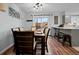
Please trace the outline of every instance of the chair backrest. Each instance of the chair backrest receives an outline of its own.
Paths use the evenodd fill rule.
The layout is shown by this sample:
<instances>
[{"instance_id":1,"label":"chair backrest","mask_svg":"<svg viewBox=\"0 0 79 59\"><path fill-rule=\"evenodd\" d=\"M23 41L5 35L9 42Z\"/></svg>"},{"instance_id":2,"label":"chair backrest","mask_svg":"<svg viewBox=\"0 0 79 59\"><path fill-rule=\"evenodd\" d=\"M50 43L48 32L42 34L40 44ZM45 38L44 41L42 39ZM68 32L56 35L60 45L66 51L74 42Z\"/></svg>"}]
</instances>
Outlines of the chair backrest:
<instances>
[{"instance_id":1,"label":"chair backrest","mask_svg":"<svg viewBox=\"0 0 79 59\"><path fill-rule=\"evenodd\" d=\"M20 28L18 27L16 28L11 28L11 30L13 34L14 37L14 31L20 31Z\"/></svg>"},{"instance_id":2,"label":"chair backrest","mask_svg":"<svg viewBox=\"0 0 79 59\"><path fill-rule=\"evenodd\" d=\"M45 33L45 29L48 27L45 27L43 31L43 33Z\"/></svg>"},{"instance_id":3,"label":"chair backrest","mask_svg":"<svg viewBox=\"0 0 79 59\"><path fill-rule=\"evenodd\" d=\"M15 31L20 31L20 28L18 27L16 28L11 28L12 32Z\"/></svg>"},{"instance_id":4,"label":"chair backrest","mask_svg":"<svg viewBox=\"0 0 79 59\"><path fill-rule=\"evenodd\" d=\"M50 28L46 28L45 31L45 39L47 43L47 39L49 34Z\"/></svg>"},{"instance_id":5,"label":"chair backrest","mask_svg":"<svg viewBox=\"0 0 79 59\"><path fill-rule=\"evenodd\" d=\"M12 32L14 33L14 39L15 47L17 54L21 54L19 53L26 54L33 54L33 44L34 32L32 31L16 31Z\"/></svg>"}]
</instances>

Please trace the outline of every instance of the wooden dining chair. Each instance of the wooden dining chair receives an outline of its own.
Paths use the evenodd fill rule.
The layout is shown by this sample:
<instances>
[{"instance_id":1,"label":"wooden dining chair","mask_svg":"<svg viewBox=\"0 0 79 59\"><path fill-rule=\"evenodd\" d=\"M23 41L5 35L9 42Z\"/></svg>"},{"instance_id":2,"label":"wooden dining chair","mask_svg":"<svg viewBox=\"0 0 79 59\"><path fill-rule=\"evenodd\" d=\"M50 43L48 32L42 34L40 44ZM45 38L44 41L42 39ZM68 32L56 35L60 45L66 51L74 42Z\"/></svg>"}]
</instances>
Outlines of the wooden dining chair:
<instances>
[{"instance_id":1,"label":"wooden dining chair","mask_svg":"<svg viewBox=\"0 0 79 59\"><path fill-rule=\"evenodd\" d=\"M45 44L47 52L48 52L47 41L50 29L46 27L45 27L43 32L45 35ZM36 42L36 44L41 44L41 42L40 38L36 38L38 39Z\"/></svg>"},{"instance_id":2,"label":"wooden dining chair","mask_svg":"<svg viewBox=\"0 0 79 59\"><path fill-rule=\"evenodd\" d=\"M45 27L43 31L43 33L45 33L45 29L48 27Z\"/></svg>"},{"instance_id":3,"label":"wooden dining chair","mask_svg":"<svg viewBox=\"0 0 79 59\"><path fill-rule=\"evenodd\" d=\"M20 31L20 28L18 27L14 28L11 28L11 30L14 38L14 33L12 32L16 31ZM15 51L15 47L14 48L13 50ZM13 45L15 46L15 44ZM15 41L14 40L14 42L15 42Z\"/></svg>"},{"instance_id":4,"label":"wooden dining chair","mask_svg":"<svg viewBox=\"0 0 79 59\"><path fill-rule=\"evenodd\" d=\"M45 33L45 44L47 52L48 52L47 41L49 34L50 28L46 28L45 31L44 35Z\"/></svg>"},{"instance_id":5,"label":"wooden dining chair","mask_svg":"<svg viewBox=\"0 0 79 59\"><path fill-rule=\"evenodd\" d=\"M24 54L28 55L32 55L36 53L36 46L34 38L34 32L32 31L13 31L14 37L14 42L16 51L16 55Z\"/></svg>"},{"instance_id":6,"label":"wooden dining chair","mask_svg":"<svg viewBox=\"0 0 79 59\"><path fill-rule=\"evenodd\" d=\"M37 43L37 44L41 44L41 38L37 38L35 39ZM45 33L45 29L47 28L46 26L43 30L44 35Z\"/></svg>"},{"instance_id":7,"label":"wooden dining chair","mask_svg":"<svg viewBox=\"0 0 79 59\"><path fill-rule=\"evenodd\" d=\"M20 28L18 27L16 28L11 28L12 33L14 31L20 31Z\"/></svg>"}]
</instances>

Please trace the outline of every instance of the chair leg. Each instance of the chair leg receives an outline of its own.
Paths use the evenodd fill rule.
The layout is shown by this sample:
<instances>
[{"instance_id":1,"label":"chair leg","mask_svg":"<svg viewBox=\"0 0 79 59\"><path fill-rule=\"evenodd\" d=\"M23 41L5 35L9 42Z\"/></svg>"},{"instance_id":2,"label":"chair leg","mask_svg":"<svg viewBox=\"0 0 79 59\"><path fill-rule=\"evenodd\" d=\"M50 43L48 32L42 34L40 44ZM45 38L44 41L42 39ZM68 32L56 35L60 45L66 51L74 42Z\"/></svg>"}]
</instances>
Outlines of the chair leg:
<instances>
[{"instance_id":1,"label":"chair leg","mask_svg":"<svg viewBox=\"0 0 79 59\"><path fill-rule=\"evenodd\" d=\"M35 54L36 56L37 45L36 43L35 50Z\"/></svg>"},{"instance_id":2,"label":"chair leg","mask_svg":"<svg viewBox=\"0 0 79 59\"><path fill-rule=\"evenodd\" d=\"M71 36L69 36L69 41L70 47L72 47L71 40Z\"/></svg>"},{"instance_id":3,"label":"chair leg","mask_svg":"<svg viewBox=\"0 0 79 59\"><path fill-rule=\"evenodd\" d=\"M70 47L72 47L71 41L70 43Z\"/></svg>"},{"instance_id":4,"label":"chair leg","mask_svg":"<svg viewBox=\"0 0 79 59\"><path fill-rule=\"evenodd\" d=\"M46 43L46 50L48 53L48 48Z\"/></svg>"},{"instance_id":5,"label":"chair leg","mask_svg":"<svg viewBox=\"0 0 79 59\"><path fill-rule=\"evenodd\" d=\"M64 34L62 45L64 46L66 40L66 36Z\"/></svg>"}]
</instances>

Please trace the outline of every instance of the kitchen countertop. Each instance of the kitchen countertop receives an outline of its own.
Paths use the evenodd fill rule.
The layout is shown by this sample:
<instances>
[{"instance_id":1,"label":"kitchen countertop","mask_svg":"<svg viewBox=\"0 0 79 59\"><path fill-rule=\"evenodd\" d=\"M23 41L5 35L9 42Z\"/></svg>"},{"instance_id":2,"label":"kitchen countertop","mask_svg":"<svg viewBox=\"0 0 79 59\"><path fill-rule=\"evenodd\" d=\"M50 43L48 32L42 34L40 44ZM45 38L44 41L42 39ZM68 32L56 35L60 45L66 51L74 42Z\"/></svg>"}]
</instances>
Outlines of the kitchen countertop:
<instances>
[{"instance_id":1,"label":"kitchen countertop","mask_svg":"<svg viewBox=\"0 0 79 59\"><path fill-rule=\"evenodd\" d=\"M79 27L66 27L68 26L62 27L52 26L53 28L64 29L79 29Z\"/></svg>"}]
</instances>

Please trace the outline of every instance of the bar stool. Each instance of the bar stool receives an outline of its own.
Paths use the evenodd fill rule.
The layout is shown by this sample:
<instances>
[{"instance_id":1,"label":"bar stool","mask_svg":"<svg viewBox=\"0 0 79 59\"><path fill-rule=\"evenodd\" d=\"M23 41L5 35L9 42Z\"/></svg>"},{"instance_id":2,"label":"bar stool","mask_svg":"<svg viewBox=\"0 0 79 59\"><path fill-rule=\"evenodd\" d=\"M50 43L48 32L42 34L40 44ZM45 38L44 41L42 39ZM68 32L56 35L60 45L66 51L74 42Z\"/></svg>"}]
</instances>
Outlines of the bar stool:
<instances>
[{"instance_id":1,"label":"bar stool","mask_svg":"<svg viewBox=\"0 0 79 59\"><path fill-rule=\"evenodd\" d=\"M63 42L64 34L63 32L59 32L58 35L58 41L62 43ZM60 41L60 39L61 39L61 40Z\"/></svg>"},{"instance_id":2,"label":"bar stool","mask_svg":"<svg viewBox=\"0 0 79 59\"><path fill-rule=\"evenodd\" d=\"M67 34L64 34L62 45L63 43L63 47L66 42L67 42L71 48L72 44L71 43L71 36Z\"/></svg>"},{"instance_id":3,"label":"bar stool","mask_svg":"<svg viewBox=\"0 0 79 59\"><path fill-rule=\"evenodd\" d=\"M54 29L55 31L54 36L55 40L57 38L59 42L59 29L55 28Z\"/></svg>"}]
</instances>

